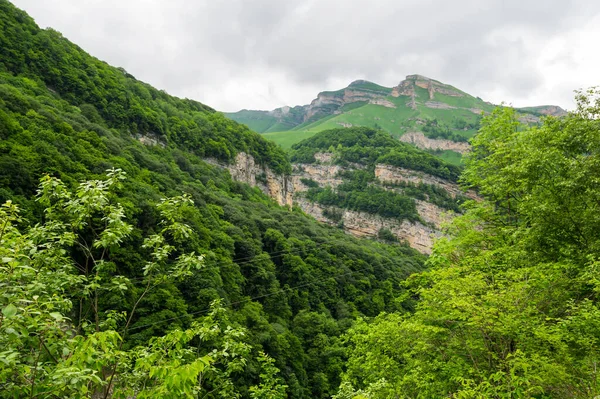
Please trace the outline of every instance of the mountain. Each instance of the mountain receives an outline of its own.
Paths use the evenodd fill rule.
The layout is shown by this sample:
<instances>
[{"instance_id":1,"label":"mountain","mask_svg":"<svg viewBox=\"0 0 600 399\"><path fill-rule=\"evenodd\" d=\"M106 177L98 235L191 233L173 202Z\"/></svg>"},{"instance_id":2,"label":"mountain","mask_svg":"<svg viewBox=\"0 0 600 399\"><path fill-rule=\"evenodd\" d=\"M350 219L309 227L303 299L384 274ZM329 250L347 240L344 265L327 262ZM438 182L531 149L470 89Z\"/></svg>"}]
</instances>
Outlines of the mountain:
<instances>
[{"instance_id":1,"label":"mountain","mask_svg":"<svg viewBox=\"0 0 600 399\"><path fill-rule=\"evenodd\" d=\"M227 117L247 125L252 129L287 147L320 131L341 127L362 126L381 129L402 140L442 156L451 161L459 159L459 155L468 150L467 140L477 132L482 114L490 113L496 106L477 97L472 96L454 87L420 75L409 75L395 87L387 88L368 81L360 80L353 82L347 87L337 91L321 92L309 105L279 108L272 111L254 111L244 110L234 113L225 113ZM562 108L556 106L525 107L518 110L525 122L538 123L541 116L549 115L560 116L567 114Z\"/></svg>"},{"instance_id":2,"label":"mountain","mask_svg":"<svg viewBox=\"0 0 600 399\"><path fill-rule=\"evenodd\" d=\"M0 0L0 191L2 229L0 233L0 358L0 397L99 397L119 392L128 397L160 397L147 392L198 383L197 371L203 369L200 390L204 397L250 397L249 388L259 386L264 367L259 353L264 350L274 361L275 373L287 387L287 398L326 398L336 393L346 359L342 336L357 319L410 308L410 303L395 300L406 291L402 284L407 276L424 268L424 256L406 245L354 238L338 228L321 224L291 204L292 168L287 155L276 145L203 104L173 97L94 57L52 29L40 29L28 15L5 0ZM177 267L178 255L203 254L202 266L179 280L167 273L151 280L153 267ZM206 332L189 335L196 323L211 323ZM224 309L210 311L213 301L219 301ZM419 220L409 204L408 220ZM169 207L181 205L181 212L173 213ZM38 194L39 180L46 182ZM179 239L172 231L184 231Z\"/></svg>"}]
</instances>

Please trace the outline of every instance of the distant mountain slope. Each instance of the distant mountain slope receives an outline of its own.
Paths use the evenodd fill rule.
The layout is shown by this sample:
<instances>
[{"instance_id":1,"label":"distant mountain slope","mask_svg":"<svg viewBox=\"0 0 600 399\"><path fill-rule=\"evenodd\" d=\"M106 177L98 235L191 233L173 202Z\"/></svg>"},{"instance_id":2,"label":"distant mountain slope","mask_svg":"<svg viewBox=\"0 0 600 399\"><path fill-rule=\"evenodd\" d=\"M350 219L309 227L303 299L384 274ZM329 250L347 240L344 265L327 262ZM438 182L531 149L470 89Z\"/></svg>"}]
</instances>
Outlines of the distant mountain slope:
<instances>
[{"instance_id":1,"label":"distant mountain slope","mask_svg":"<svg viewBox=\"0 0 600 399\"><path fill-rule=\"evenodd\" d=\"M353 82L347 87L337 91L321 92L311 104L292 108L285 107L270 111L249 111L245 110L234 113L227 113L226 116L241 123L245 123L257 132L268 133L267 137L287 147L319 131L341 127L362 126L381 129L397 137L406 136L402 140L434 152L450 151L456 153L463 153L468 147L465 142L477 132L482 113L489 113L495 106L477 97L472 96L454 87L420 75L409 75L395 87L388 88L362 80ZM562 108L555 106L524 107L518 110L527 122L537 122L541 116L550 115L560 116L566 114Z\"/></svg>"}]
</instances>

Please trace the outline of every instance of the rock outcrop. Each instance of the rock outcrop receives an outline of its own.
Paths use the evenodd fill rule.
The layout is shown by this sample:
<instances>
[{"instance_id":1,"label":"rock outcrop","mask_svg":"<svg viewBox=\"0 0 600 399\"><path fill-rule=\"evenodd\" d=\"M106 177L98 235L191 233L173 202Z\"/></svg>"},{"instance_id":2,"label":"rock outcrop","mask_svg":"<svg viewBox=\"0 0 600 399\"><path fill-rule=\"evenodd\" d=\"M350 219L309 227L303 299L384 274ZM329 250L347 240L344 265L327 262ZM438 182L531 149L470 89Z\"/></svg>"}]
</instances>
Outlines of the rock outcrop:
<instances>
[{"instance_id":1,"label":"rock outcrop","mask_svg":"<svg viewBox=\"0 0 600 399\"><path fill-rule=\"evenodd\" d=\"M421 149L442 150L451 150L463 154L470 151L470 145L466 142L455 142L450 140L440 139L432 139L427 137L421 132L408 132L400 137L400 141L412 144Z\"/></svg>"},{"instance_id":2,"label":"rock outcrop","mask_svg":"<svg viewBox=\"0 0 600 399\"><path fill-rule=\"evenodd\" d=\"M434 238L441 235L441 227L443 223L450 220L451 216L447 211L431 203L419 200L415 200L417 211L423 223L404 221L392 218L388 218L372 214L333 207L327 207L310 201L301 194L310 188L302 181L311 180L321 187L330 187L334 189L345 181L339 176L343 172L365 167L355 163L344 167L333 164L334 156L330 153L316 153L315 157L318 162L314 164L300 164L294 165L294 170L291 177L295 192L294 201L303 211L322 222L334 225L341 224L346 231L357 236L366 236L377 237L380 229L389 229L399 240L408 242L410 246L426 254L430 253ZM375 167L375 175L379 181L373 184L381 184L382 188L394 191L402 191L401 188L386 186L403 182L416 184L423 183L437 186L447 191L451 196L456 197L465 195L472 198L477 198L473 192L464 193L459 186L440 178L416 171L378 163ZM331 220L324 215L325 209L340 216L340 220Z\"/></svg>"},{"instance_id":3,"label":"rock outcrop","mask_svg":"<svg viewBox=\"0 0 600 399\"><path fill-rule=\"evenodd\" d=\"M234 180L242 182L254 187L257 187L267 195L276 200L279 205L291 207L293 203L294 185L290 176L279 175L275 173L267 166L257 164L252 156L243 152L237 154L234 164L228 164L212 159L205 159L205 161L214 165L219 166L228 170Z\"/></svg>"},{"instance_id":4,"label":"rock outcrop","mask_svg":"<svg viewBox=\"0 0 600 399\"><path fill-rule=\"evenodd\" d=\"M447 181L436 176L433 176L423 172L408 169L384 164L377 164L375 168L375 175L383 184L388 183L394 184L399 183L410 183L417 184L422 183L441 187L455 198L461 195L465 196L471 199L477 199L477 196L475 192L471 191L464 192L458 185Z\"/></svg>"},{"instance_id":5,"label":"rock outcrop","mask_svg":"<svg viewBox=\"0 0 600 399\"><path fill-rule=\"evenodd\" d=\"M233 179L259 188L281 205L290 207L294 204L298 205L302 210L319 221L334 225L341 223L347 232L360 237L368 236L377 237L381 229L389 229L400 241L405 241L412 247L425 254L430 253L435 238L441 235L440 226L450 218L449 214L434 204L420 200L415 200L417 211L422 222L413 222L334 207L326 207L308 200L301 194L309 189L306 178L316 183L321 187L336 187L343 183L340 173L350 170L364 168L363 164L350 164L344 167L334 164L334 154L325 152L314 154L318 163L294 165L292 176L284 176L276 174L267 167L257 164L252 156L242 152L237 155L234 163L228 164L212 159L205 159L210 163L228 170ZM379 183L389 190L402 190L394 187L385 187L386 184L405 183L422 183L434 185L442 188L455 198L460 195L476 198L475 192L464 193L459 186L440 178L416 171L377 163L374 171ZM326 209L342 216L340 220L330 220L323 214Z\"/></svg>"},{"instance_id":6,"label":"rock outcrop","mask_svg":"<svg viewBox=\"0 0 600 399\"><path fill-rule=\"evenodd\" d=\"M401 221L361 212L346 210L334 207L327 207L334 210L341 214L341 218L340 222L335 222L322 215L326 207L320 205L309 201L303 198L299 198L296 202L299 207L305 212L321 222L334 225L342 222L344 229L349 233L358 237L376 237L381 229L389 229L400 241L405 241L413 248L424 254L430 254L435 237L441 236L441 233L432 227L426 226L418 222Z\"/></svg>"},{"instance_id":7,"label":"rock outcrop","mask_svg":"<svg viewBox=\"0 0 600 399\"><path fill-rule=\"evenodd\" d=\"M429 100L433 100L435 97L435 92L454 97L463 97L464 93L453 87L442 83L436 80L431 79L421 75L408 75L405 80L399 83L400 84L392 89L391 95L395 97L404 96L415 97L415 87L419 87L428 91Z\"/></svg>"}]
</instances>

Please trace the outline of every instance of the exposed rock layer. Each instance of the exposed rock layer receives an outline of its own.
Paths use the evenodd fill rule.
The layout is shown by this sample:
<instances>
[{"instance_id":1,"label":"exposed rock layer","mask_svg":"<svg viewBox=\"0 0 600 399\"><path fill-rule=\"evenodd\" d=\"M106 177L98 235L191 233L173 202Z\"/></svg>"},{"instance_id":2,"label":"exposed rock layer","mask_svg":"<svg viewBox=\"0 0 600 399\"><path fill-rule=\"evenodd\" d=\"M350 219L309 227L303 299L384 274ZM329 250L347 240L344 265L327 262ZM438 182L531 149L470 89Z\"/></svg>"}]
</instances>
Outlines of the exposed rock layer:
<instances>
[{"instance_id":1,"label":"exposed rock layer","mask_svg":"<svg viewBox=\"0 0 600 399\"><path fill-rule=\"evenodd\" d=\"M345 230L354 235L376 237L381 229L389 229L400 241L405 241L412 247L425 254L430 254L434 238L441 236L440 225L450 217L443 209L425 201L416 200L417 211L423 223L382 217L378 215L332 207L326 207L308 200L300 194L309 188L302 180L310 179L322 187L330 186L334 188L343 182L339 172L365 167L357 164L351 164L346 167L333 164L334 155L330 153L316 153L317 164L294 164L294 171L290 177L274 174L268 167L257 164L252 156L245 153L238 153L233 164L225 164L210 158L205 161L228 169L233 179L258 187L281 205L290 206L295 203L305 212L322 222L334 225L339 222L326 218L322 212L326 209L333 210L340 215ZM475 192L464 193L459 186L443 179L420 172L378 163L375 168L375 175L381 184L414 183L424 183L441 187L454 197L461 195L476 199ZM391 190L398 190L398 188L386 187Z\"/></svg>"},{"instance_id":2,"label":"exposed rock layer","mask_svg":"<svg viewBox=\"0 0 600 399\"><path fill-rule=\"evenodd\" d=\"M466 142L455 142L450 140L440 139L434 139L426 137L422 132L409 132L399 137L401 141L412 144L421 149L442 150L450 150L464 154L470 150L470 145Z\"/></svg>"}]
</instances>

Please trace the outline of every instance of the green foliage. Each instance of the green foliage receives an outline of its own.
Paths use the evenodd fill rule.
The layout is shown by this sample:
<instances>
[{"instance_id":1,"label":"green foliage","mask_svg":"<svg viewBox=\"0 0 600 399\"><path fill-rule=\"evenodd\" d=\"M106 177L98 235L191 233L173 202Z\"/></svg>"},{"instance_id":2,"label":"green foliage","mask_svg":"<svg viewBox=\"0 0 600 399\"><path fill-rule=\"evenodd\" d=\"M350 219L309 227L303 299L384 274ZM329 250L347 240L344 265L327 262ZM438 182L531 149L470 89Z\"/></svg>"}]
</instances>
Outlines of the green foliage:
<instances>
[{"instance_id":1,"label":"green foliage","mask_svg":"<svg viewBox=\"0 0 600 399\"><path fill-rule=\"evenodd\" d=\"M422 130L427 137L434 139L440 138L457 142L466 142L467 138L461 135L451 132L453 131L449 127L442 124L436 119L428 119L422 127ZM454 119L453 122L455 129L465 130L467 126L467 122L463 119ZM472 129L477 128L469 124L469 128Z\"/></svg>"},{"instance_id":2,"label":"green foliage","mask_svg":"<svg viewBox=\"0 0 600 399\"><path fill-rule=\"evenodd\" d=\"M383 228L378 231L378 238L385 241L392 242L397 242L398 240L396 236L392 233L392 231L386 228Z\"/></svg>"},{"instance_id":3,"label":"green foliage","mask_svg":"<svg viewBox=\"0 0 600 399\"><path fill-rule=\"evenodd\" d=\"M285 155L277 146L249 130L246 126L238 124L200 103L186 99L178 99L137 80L123 69L111 67L89 55L52 29L40 30L31 18L5 0L0 3L0 28L3 33L0 39L0 85L8 81L10 75L19 75L29 78L28 87L22 84L20 89L25 91L33 85L40 87L47 87L74 106L79 107L79 112L92 123L100 123L101 118L109 128L125 129L138 135L156 137L162 142L194 152L200 156L213 157L226 161L233 160L236 154L243 151L252 154L260 164L267 164L280 173L290 172L290 167ZM25 114L28 109L36 110L41 106L36 102L23 102L23 98L15 88L0 88L1 98L9 104L11 111Z\"/></svg>"},{"instance_id":4,"label":"green foliage","mask_svg":"<svg viewBox=\"0 0 600 399\"><path fill-rule=\"evenodd\" d=\"M202 257L189 253L175 254L182 240L189 239L192 229L181 221L186 205L192 202L187 196L162 200L157 206L162 218L157 224L157 232L144 239L143 247L150 250L147 262L142 268L144 290L136 295L129 311L101 310L99 303L107 295L129 303L128 292L132 287L133 279L115 273L110 260L110 253L131 235L132 226L124 221L123 207L110 198L124 177L121 170L110 170L106 180L94 180L81 183L75 193L71 193L60 180L48 177L42 179L37 199L45 208L45 223L27 227L22 234L16 225L22 223L16 206L8 201L0 210L0 257L0 277L2 317L0 321L2 397L44 396L77 397L139 397L190 398L217 392L219 396L236 397L238 393L232 381L233 376L243 370L251 347L242 340L244 332L229 325L219 304L212 304L212 313L196 321L185 331L175 329L160 337L153 337L147 345L125 350L123 344L138 305L149 292L171 282L191 275L204 266ZM272 390L282 393L286 390L274 376L279 371L271 365L265 384ZM273 362L262 355L263 362Z\"/></svg>"},{"instance_id":5,"label":"green foliage","mask_svg":"<svg viewBox=\"0 0 600 399\"><path fill-rule=\"evenodd\" d=\"M323 188L312 188L307 191L306 196L310 200L321 204L327 206L333 205L342 208L365 212L382 216L382 217L395 218L401 220L406 219L412 221L416 221L420 220L415 204L414 200L393 192L387 191L377 187L364 184L359 185L351 183L343 183L337 187L335 191L329 187Z\"/></svg>"},{"instance_id":6,"label":"green foliage","mask_svg":"<svg viewBox=\"0 0 600 399\"><path fill-rule=\"evenodd\" d=\"M458 213L461 211L460 206L466 201L466 197L458 195L456 198L452 197L448 192L439 186L425 183L398 182L394 184L386 183L386 186L398 188L402 191L402 193L413 198L429 202L443 209L450 210Z\"/></svg>"},{"instance_id":7,"label":"green foliage","mask_svg":"<svg viewBox=\"0 0 600 399\"><path fill-rule=\"evenodd\" d=\"M381 315L371 322L360 322L346 336L351 349L345 381L339 395L350 397L361 390L375 398L399 397L414 398L447 397L468 398L591 398L600 394L596 365L600 357L600 315L597 272L600 247L600 189L597 173L600 157L600 102L597 90L578 94L578 109L563 119L547 118L541 127L520 127L514 110L500 109L483 119L481 132L473 141L473 150L467 159L463 182L478 189L485 199L470 203L466 214L455 219L448 232L449 238L439 240L429 261L432 270L411 277L406 285L418 301L414 314L389 313ZM412 297L407 294L398 300L407 301Z\"/></svg>"},{"instance_id":8,"label":"green foliage","mask_svg":"<svg viewBox=\"0 0 600 399\"><path fill-rule=\"evenodd\" d=\"M282 151L253 133L194 101L177 99L91 57L54 31L38 29L31 19L5 1L0 1L0 136L0 202L11 201L6 210L6 229L0 247L2 263L1 288L0 397L29 396L35 374L34 390L53 386L57 397L87 397L107 389L109 379L129 397L144 395L141 386L158 396L178 385L176 392L190 393L194 376L203 375L203 387L209 391L230 392L249 398L251 386L261 387L259 352L264 351L274 360L291 398L328 397L338 388L344 356L339 337L358 315L374 316L383 310L394 311L400 306L394 299L407 275L422 268L424 258L409 248L353 239L335 228L322 226L299 211L280 207L257 189L234 181L226 170L204 163L205 156L228 160L243 150L273 169L284 173L290 166ZM210 353L241 344L249 346L231 361L245 366L232 369ZM317 314L321 328L310 331L300 314ZM42 199L36 200L39 179L43 178ZM215 335L204 334L209 325L220 332ZM224 312L210 304L219 299ZM209 379L211 372L224 384ZM146 355L157 362L143 363Z\"/></svg>"}]
</instances>

